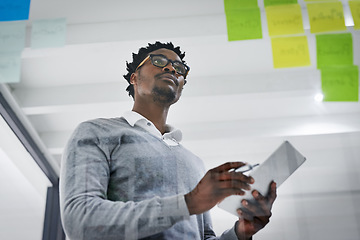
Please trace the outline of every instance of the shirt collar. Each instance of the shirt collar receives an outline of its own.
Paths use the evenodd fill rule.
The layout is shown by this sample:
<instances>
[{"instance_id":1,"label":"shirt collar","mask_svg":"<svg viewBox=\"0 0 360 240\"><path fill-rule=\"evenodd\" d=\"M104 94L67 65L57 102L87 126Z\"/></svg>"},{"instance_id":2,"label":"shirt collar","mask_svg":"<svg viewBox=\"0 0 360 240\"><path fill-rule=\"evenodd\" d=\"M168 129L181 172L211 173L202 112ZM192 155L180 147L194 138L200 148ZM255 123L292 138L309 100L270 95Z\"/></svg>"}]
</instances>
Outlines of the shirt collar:
<instances>
[{"instance_id":1,"label":"shirt collar","mask_svg":"<svg viewBox=\"0 0 360 240\"><path fill-rule=\"evenodd\" d=\"M137 122L143 119L147 120L147 119L138 113L133 111L128 111L123 114L123 117L133 128Z\"/></svg>"},{"instance_id":2,"label":"shirt collar","mask_svg":"<svg viewBox=\"0 0 360 240\"><path fill-rule=\"evenodd\" d=\"M137 126L141 127L147 131L158 137L160 136L161 137L161 134L152 122L140 114L136 112L132 111L128 111L123 114L123 117L132 127ZM182 139L182 134L181 130L174 128L172 125L166 124L166 132L162 137L164 139L171 139L177 141L175 142L180 142ZM147 128L144 127L145 124L151 122L153 127L151 129Z\"/></svg>"}]
</instances>

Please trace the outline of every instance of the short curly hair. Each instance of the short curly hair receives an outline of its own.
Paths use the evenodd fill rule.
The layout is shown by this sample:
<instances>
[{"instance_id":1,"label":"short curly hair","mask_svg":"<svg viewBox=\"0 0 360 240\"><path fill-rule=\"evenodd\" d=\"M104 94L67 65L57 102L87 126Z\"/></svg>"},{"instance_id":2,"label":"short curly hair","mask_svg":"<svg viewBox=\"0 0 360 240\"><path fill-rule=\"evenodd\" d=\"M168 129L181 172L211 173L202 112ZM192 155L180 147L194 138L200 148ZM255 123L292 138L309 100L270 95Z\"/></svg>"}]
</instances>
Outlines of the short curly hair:
<instances>
[{"instance_id":1,"label":"short curly hair","mask_svg":"<svg viewBox=\"0 0 360 240\"><path fill-rule=\"evenodd\" d=\"M174 47L173 43L172 42L164 43L158 41L153 44L149 43L148 42L148 46L140 48L137 54L133 53L132 54L133 61L129 63L127 61L126 64L127 68L125 69L129 72L128 73L122 76L128 81L129 85L126 89L126 90L129 94L130 97L131 95L134 99L134 88L130 81L131 74L134 73L137 67L148 55L150 53L158 49L165 48L173 51L179 56L181 60L185 63L186 62L182 59L185 57L185 52L181 52L180 47Z\"/></svg>"}]
</instances>

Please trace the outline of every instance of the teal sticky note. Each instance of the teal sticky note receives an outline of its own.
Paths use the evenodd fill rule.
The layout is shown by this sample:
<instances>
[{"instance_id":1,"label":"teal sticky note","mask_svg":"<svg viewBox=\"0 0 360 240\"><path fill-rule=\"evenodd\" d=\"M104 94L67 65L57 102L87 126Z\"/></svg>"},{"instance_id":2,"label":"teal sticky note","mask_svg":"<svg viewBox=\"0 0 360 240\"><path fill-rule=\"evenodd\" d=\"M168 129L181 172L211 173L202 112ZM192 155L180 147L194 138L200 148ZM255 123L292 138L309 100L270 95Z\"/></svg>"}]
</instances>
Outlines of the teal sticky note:
<instances>
[{"instance_id":1,"label":"teal sticky note","mask_svg":"<svg viewBox=\"0 0 360 240\"><path fill-rule=\"evenodd\" d=\"M16 21L12 22L0 22L0 52L4 52L4 51L8 52L15 51L22 51L25 45L26 27L26 22L24 21Z\"/></svg>"},{"instance_id":2,"label":"teal sticky note","mask_svg":"<svg viewBox=\"0 0 360 240\"><path fill-rule=\"evenodd\" d=\"M325 67L320 69L321 73L321 84L322 90L324 97L324 101L359 101L359 73L358 66L333 66L331 67Z\"/></svg>"},{"instance_id":3,"label":"teal sticky note","mask_svg":"<svg viewBox=\"0 0 360 240\"><path fill-rule=\"evenodd\" d=\"M29 18L30 2L30 0L1 0L0 3L0 21L9 21L26 20Z\"/></svg>"},{"instance_id":4,"label":"teal sticky note","mask_svg":"<svg viewBox=\"0 0 360 240\"><path fill-rule=\"evenodd\" d=\"M21 65L21 52L10 52L4 53L6 52L1 52L0 55L0 83L13 83L18 82L20 81Z\"/></svg>"},{"instance_id":5,"label":"teal sticky note","mask_svg":"<svg viewBox=\"0 0 360 240\"><path fill-rule=\"evenodd\" d=\"M253 7L255 8L250 8L231 11L226 12L226 18L228 38L229 41L243 40L254 39L262 39L262 33L261 20L260 11L259 7Z\"/></svg>"},{"instance_id":6,"label":"teal sticky note","mask_svg":"<svg viewBox=\"0 0 360 240\"><path fill-rule=\"evenodd\" d=\"M61 47L65 45L66 37L66 18L59 18L57 19L45 19L37 20L33 21L31 33L31 48L42 48L57 47Z\"/></svg>"},{"instance_id":7,"label":"teal sticky note","mask_svg":"<svg viewBox=\"0 0 360 240\"><path fill-rule=\"evenodd\" d=\"M339 34L328 34L316 35L317 60L317 67L322 68L326 66L339 65L353 65L353 48L352 37L351 33L343 33Z\"/></svg>"}]
</instances>

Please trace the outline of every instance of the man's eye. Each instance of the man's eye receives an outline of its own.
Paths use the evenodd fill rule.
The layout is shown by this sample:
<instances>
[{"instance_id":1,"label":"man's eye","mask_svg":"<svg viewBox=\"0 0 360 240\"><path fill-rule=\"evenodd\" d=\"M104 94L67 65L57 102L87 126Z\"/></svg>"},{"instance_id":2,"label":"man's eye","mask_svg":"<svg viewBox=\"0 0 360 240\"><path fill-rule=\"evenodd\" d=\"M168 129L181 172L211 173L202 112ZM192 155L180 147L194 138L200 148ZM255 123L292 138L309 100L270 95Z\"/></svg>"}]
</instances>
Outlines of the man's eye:
<instances>
[{"instance_id":1,"label":"man's eye","mask_svg":"<svg viewBox=\"0 0 360 240\"><path fill-rule=\"evenodd\" d=\"M155 65L161 66L165 66L167 61L165 59L157 58L158 59L154 59L154 61L153 61Z\"/></svg>"},{"instance_id":2,"label":"man's eye","mask_svg":"<svg viewBox=\"0 0 360 240\"><path fill-rule=\"evenodd\" d=\"M176 63L172 66L174 66L175 70L179 73L183 74L185 72L185 68L180 64L176 64Z\"/></svg>"}]
</instances>

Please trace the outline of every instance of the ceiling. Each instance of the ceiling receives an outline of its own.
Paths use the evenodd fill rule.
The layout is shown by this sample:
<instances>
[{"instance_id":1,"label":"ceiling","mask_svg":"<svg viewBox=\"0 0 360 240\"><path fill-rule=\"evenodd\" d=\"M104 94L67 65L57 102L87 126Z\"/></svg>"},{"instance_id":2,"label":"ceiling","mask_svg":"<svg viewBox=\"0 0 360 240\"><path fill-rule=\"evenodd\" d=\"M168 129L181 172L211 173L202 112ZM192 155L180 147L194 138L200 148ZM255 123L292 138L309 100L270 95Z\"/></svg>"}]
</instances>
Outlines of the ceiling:
<instances>
[{"instance_id":1,"label":"ceiling","mask_svg":"<svg viewBox=\"0 0 360 240\"><path fill-rule=\"evenodd\" d=\"M321 91L320 73L316 67L315 35L310 33L305 4L301 0L305 33L308 38L311 66L281 69L273 68L271 42L267 31L265 11L261 8L263 39L228 42L223 2L214 0L152 1L86 0L58 1L32 0L27 30L26 48L22 51L21 64L21 79L20 83L2 84L0 89L5 95L55 170L59 172L61 156L65 143L76 126L81 122L92 118L121 116L123 112L130 110L133 102L125 90L127 83L122 76L125 72L125 61L131 61L131 54L149 42L160 41L171 41L186 52L186 61L191 68L182 97L170 110L168 122L183 130L183 144L202 158L209 168L231 160L238 160L250 162L261 162L284 140L288 139L310 160L280 189L278 203L274 208L274 224L261 233L261 240L280 234L285 240L287 235L302 233L303 239L337 239L317 236L311 224L327 214L321 195L325 194L328 209L338 207L334 195L353 204L360 196L360 167L356 160L360 158L360 102L316 102L313 97ZM66 46L57 48L30 48L30 36L32 20L66 18L67 24ZM348 239L359 237L360 213L350 203L344 212L334 213L333 217L347 217L352 224L345 222L350 234ZM360 66L360 31L353 30L347 2L343 2L346 24L353 37L354 64ZM232 216L214 208L214 224L218 232L234 223ZM319 227L337 229L335 220L322 223ZM346 189L333 179L350 179ZM282 229L281 224L292 221L293 225L287 230ZM341 195L334 194L334 184L340 188ZM300 228L305 221L307 236ZM342 168L337 169L339 158ZM319 210L317 216L312 209ZM353 164L359 168L352 168Z\"/></svg>"}]
</instances>

